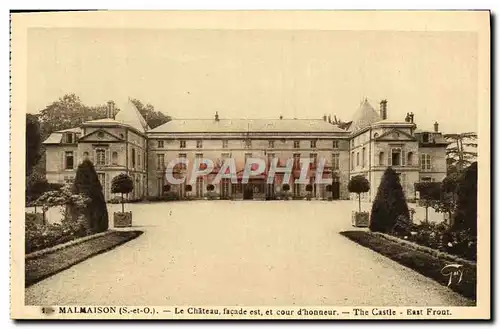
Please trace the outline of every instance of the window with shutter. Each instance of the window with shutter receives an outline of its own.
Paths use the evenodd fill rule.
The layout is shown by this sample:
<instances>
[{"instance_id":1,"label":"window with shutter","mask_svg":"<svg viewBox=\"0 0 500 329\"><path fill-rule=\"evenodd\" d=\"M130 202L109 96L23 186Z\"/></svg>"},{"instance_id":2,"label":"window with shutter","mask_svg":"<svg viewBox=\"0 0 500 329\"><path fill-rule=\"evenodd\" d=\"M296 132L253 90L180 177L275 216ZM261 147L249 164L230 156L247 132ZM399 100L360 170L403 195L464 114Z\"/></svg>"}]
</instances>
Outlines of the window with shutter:
<instances>
[{"instance_id":1,"label":"window with shutter","mask_svg":"<svg viewBox=\"0 0 500 329\"><path fill-rule=\"evenodd\" d=\"M405 152L403 149L401 152L401 165L404 166L405 166L406 162L405 160L406 160L405 156Z\"/></svg>"}]
</instances>

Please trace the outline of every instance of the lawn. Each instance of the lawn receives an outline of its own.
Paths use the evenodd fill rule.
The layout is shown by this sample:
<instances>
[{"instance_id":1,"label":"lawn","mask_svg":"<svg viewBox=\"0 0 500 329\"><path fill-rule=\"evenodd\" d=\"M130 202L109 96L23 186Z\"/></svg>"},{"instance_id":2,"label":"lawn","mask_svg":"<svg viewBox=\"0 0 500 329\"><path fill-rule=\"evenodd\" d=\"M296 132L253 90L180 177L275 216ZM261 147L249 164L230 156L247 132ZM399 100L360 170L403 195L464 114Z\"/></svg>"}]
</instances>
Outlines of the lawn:
<instances>
[{"instance_id":1,"label":"lawn","mask_svg":"<svg viewBox=\"0 0 500 329\"><path fill-rule=\"evenodd\" d=\"M36 258L25 260L25 285L29 286L85 260L95 255L105 252L139 236L143 232L139 231L114 231L110 233L93 239L42 255Z\"/></svg>"}]
</instances>

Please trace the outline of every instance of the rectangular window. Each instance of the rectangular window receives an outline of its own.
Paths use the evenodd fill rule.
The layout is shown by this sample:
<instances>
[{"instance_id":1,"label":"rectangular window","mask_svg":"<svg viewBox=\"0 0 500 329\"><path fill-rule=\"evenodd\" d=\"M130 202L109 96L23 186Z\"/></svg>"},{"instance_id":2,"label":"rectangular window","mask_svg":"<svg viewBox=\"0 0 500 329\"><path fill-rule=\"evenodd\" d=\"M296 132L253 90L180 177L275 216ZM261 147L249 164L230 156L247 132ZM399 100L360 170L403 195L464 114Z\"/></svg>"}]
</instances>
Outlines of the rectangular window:
<instances>
[{"instance_id":1,"label":"rectangular window","mask_svg":"<svg viewBox=\"0 0 500 329\"><path fill-rule=\"evenodd\" d=\"M310 148L316 148L316 140L311 140L310 143Z\"/></svg>"},{"instance_id":2,"label":"rectangular window","mask_svg":"<svg viewBox=\"0 0 500 329\"><path fill-rule=\"evenodd\" d=\"M391 160L390 165L393 166L400 166L402 165L401 158L401 149L397 148L391 150Z\"/></svg>"},{"instance_id":3,"label":"rectangular window","mask_svg":"<svg viewBox=\"0 0 500 329\"><path fill-rule=\"evenodd\" d=\"M157 169L159 170L163 170L165 167L165 159L164 154L157 154Z\"/></svg>"},{"instance_id":4,"label":"rectangular window","mask_svg":"<svg viewBox=\"0 0 500 329\"><path fill-rule=\"evenodd\" d=\"M340 161L339 163L339 155L338 153L334 153L333 155L332 153L332 170L339 170L340 166L339 165Z\"/></svg>"},{"instance_id":5,"label":"rectangular window","mask_svg":"<svg viewBox=\"0 0 500 329\"><path fill-rule=\"evenodd\" d=\"M354 152L351 152L351 169L354 169L355 165Z\"/></svg>"},{"instance_id":6,"label":"rectangular window","mask_svg":"<svg viewBox=\"0 0 500 329\"><path fill-rule=\"evenodd\" d=\"M431 159L430 154L421 154L421 170L427 171L431 170Z\"/></svg>"},{"instance_id":7,"label":"rectangular window","mask_svg":"<svg viewBox=\"0 0 500 329\"><path fill-rule=\"evenodd\" d=\"M73 133L67 133L66 136L66 143L72 144L73 142Z\"/></svg>"},{"instance_id":8,"label":"rectangular window","mask_svg":"<svg viewBox=\"0 0 500 329\"><path fill-rule=\"evenodd\" d=\"M203 146L202 140L197 140L196 143L196 148L202 148Z\"/></svg>"},{"instance_id":9,"label":"rectangular window","mask_svg":"<svg viewBox=\"0 0 500 329\"><path fill-rule=\"evenodd\" d=\"M267 143L269 143L268 147L270 148L274 148L274 141L270 141Z\"/></svg>"},{"instance_id":10,"label":"rectangular window","mask_svg":"<svg viewBox=\"0 0 500 329\"><path fill-rule=\"evenodd\" d=\"M186 159L186 153L179 153L178 156L180 158ZM186 169L186 163L182 163L178 165L180 167L178 168L185 169Z\"/></svg>"},{"instance_id":11,"label":"rectangular window","mask_svg":"<svg viewBox=\"0 0 500 329\"><path fill-rule=\"evenodd\" d=\"M365 149L363 146L362 151L362 166L364 169L365 165Z\"/></svg>"},{"instance_id":12,"label":"rectangular window","mask_svg":"<svg viewBox=\"0 0 500 329\"><path fill-rule=\"evenodd\" d=\"M428 143L429 141L429 133L423 133L422 136L422 142L424 143Z\"/></svg>"},{"instance_id":13,"label":"rectangular window","mask_svg":"<svg viewBox=\"0 0 500 329\"><path fill-rule=\"evenodd\" d=\"M333 150L334 149L338 149L339 147L339 142L338 140L334 140L332 143Z\"/></svg>"},{"instance_id":14,"label":"rectangular window","mask_svg":"<svg viewBox=\"0 0 500 329\"><path fill-rule=\"evenodd\" d=\"M275 153L268 153L267 155L268 161L269 166L272 162L272 161L275 157Z\"/></svg>"},{"instance_id":15,"label":"rectangular window","mask_svg":"<svg viewBox=\"0 0 500 329\"><path fill-rule=\"evenodd\" d=\"M73 151L67 151L65 152L65 156L66 164L65 169L74 169L74 158Z\"/></svg>"},{"instance_id":16,"label":"rectangular window","mask_svg":"<svg viewBox=\"0 0 500 329\"><path fill-rule=\"evenodd\" d=\"M296 149L300 148L300 141L294 141L294 148Z\"/></svg>"},{"instance_id":17,"label":"rectangular window","mask_svg":"<svg viewBox=\"0 0 500 329\"><path fill-rule=\"evenodd\" d=\"M228 148L228 140L222 140L222 148Z\"/></svg>"},{"instance_id":18,"label":"rectangular window","mask_svg":"<svg viewBox=\"0 0 500 329\"><path fill-rule=\"evenodd\" d=\"M300 153L296 153L294 154L293 155L293 164L294 168L297 168L300 164Z\"/></svg>"},{"instance_id":19,"label":"rectangular window","mask_svg":"<svg viewBox=\"0 0 500 329\"><path fill-rule=\"evenodd\" d=\"M186 141L185 140L181 140L180 143L180 148L186 148Z\"/></svg>"},{"instance_id":20,"label":"rectangular window","mask_svg":"<svg viewBox=\"0 0 500 329\"><path fill-rule=\"evenodd\" d=\"M317 162L317 154L315 153L311 153L310 155L310 159L312 159L310 164L311 168L316 168Z\"/></svg>"},{"instance_id":21,"label":"rectangular window","mask_svg":"<svg viewBox=\"0 0 500 329\"><path fill-rule=\"evenodd\" d=\"M106 161L105 154L105 150L101 149L97 149L99 150L96 150L96 164L101 166L104 165L105 165Z\"/></svg>"},{"instance_id":22,"label":"rectangular window","mask_svg":"<svg viewBox=\"0 0 500 329\"><path fill-rule=\"evenodd\" d=\"M139 152L137 155L137 163L139 170L141 167L141 157Z\"/></svg>"},{"instance_id":23,"label":"rectangular window","mask_svg":"<svg viewBox=\"0 0 500 329\"><path fill-rule=\"evenodd\" d=\"M131 157L132 164L132 168L135 168L136 162L136 153L134 148L132 148Z\"/></svg>"},{"instance_id":24,"label":"rectangular window","mask_svg":"<svg viewBox=\"0 0 500 329\"><path fill-rule=\"evenodd\" d=\"M158 142L158 148L163 148L164 146L164 141L160 140Z\"/></svg>"},{"instance_id":25,"label":"rectangular window","mask_svg":"<svg viewBox=\"0 0 500 329\"><path fill-rule=\"evenodd\" d=\"M359 152L360 151L356 152L356 166L359 166L360 164L360 163L359 159L360 161Z\"/></svg>"}]
</instances>

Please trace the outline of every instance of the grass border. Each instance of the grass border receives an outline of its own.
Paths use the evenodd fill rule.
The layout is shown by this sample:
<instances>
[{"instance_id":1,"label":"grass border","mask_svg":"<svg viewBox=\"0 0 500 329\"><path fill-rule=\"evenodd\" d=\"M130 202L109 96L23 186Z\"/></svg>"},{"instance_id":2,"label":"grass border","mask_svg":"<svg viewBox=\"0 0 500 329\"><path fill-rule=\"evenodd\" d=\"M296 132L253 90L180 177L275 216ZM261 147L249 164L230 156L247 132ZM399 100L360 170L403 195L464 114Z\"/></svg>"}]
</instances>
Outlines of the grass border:
<instances>
[{"instance_id":1,"label":"grass border","mask_svg":"<svg viewBox=\"0 0 500 329\"><path fill-rule=\"evenodd\" d=\"M109 233L101 235L92 239L88 239L82 242L73 244L64 248L59 248L54 251L45 253L36 257L25 260L25 287L28 287L47 278L67 269L92 257L113 249L123 244L140 236L144 232L136 230L129 230L125 231L109 231ZM68 257L64 254L71 253L72 249L76 252L80 251L81 254L74 257ZM117 241L109 241L112 243L104 243L98 244L98 240L114 238ZM98 246L87 252L84 251L85 245L92 245Z\"/></svg>"},{"instance_id":2,"label":"grass border","mask_svg":"<svg viewBox=\"0 0 500 329\"><path fill-rule=\"evenodd\" d=\"M477 305L476 295L477 283L477 271L476 264L468 261L451 261L448 257L444 257L439 254L431 254L415 248L406 243L399 242L376 233L367 231L340 231L341 235L394 261L419 273L436 281L442 285L447 287L449 278L441 273L442 268L447 265L457 263L463 265L463 275L462 282L457 285L452 283L449 288L467 298L471 299Z\"/></svg>"}]
</instances>

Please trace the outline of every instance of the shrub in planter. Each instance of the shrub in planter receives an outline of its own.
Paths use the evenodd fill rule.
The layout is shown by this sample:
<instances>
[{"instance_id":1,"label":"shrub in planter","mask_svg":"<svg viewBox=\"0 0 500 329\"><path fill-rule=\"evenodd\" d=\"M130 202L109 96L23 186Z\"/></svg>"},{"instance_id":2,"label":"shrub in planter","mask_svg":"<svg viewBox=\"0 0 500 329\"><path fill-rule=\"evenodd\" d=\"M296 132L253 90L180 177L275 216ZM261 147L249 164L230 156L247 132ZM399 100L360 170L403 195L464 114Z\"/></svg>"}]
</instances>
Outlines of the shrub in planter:
<instances>
[{"instance_id":1,"label":"shrub in planter","mask_svg":"<svg viewBox=\"0 0 500 329\"><path fill-rule=\"evenodd\" d=\"M114 214L114 227L125 227L132 226L132 212L124 212L124 202L123 195L132 192L134 188L134 184L132 179L127 174L123 173L114 177L112 181L111 192L114 193L121 193L122 213L116 212Z\"/></svg>"},{"instance_id":2,"label":"shrub in planter","mask_svg":"<svg viewBox=\"0 0 500 329\"><path fill-rule=\"evenodd\" d=\"M312 196L313 187L312 184L307 184L305 189L306 189L307 194L306 198L309 202L311 200Z\"/></svg>"},{"instance_id":3,"label":"shrub in planter","mask_svg":"<svg viewBox=\"0 0 500 329\"><path fill-rule=\"evenodd\" d=\"M165 201L176 201L180 200L179 194L177 192L173 191L168 191L163 194L163 198L161 198Z\"/></svg>"},{"instance_id":4,"label":"shrub in planter","mask_svg":"<svg viewBox=\"0 0 500 329\"><path fill-rule=\"evenodd\" d=\"M282 199L285 200L289 200L289 195L290 185L288 184L283 184L282 189L283 193L282 194Z\"/></svg>"},{"instance_id":5,"label":"shrub in planter","mask_svg":"<svg viewBox=\"0 0 500 329\"><path fill-rule=\"evenodd\" d=\"M327 187L325 188L328 196L327 199L328 201L332 201L333 200L332 191L332 185L328 184L330 185L325 186Z\"/></svg>"},{"instance_id":6,"label":"shrub in planter","mask_svg":"<svg viewBox=\"0 0 500 329\"><path fill-rule=\"evenodd\" d=\"M383 174L372 208L370 220L370 230L381 232L401 232L409 230L410 220L409 211L397 173L390 167L388 167Z\"/></svg>"},{"instance_id":7,"label":"shrub in planter","mask_svg":"<svg viewBox=\"0 0 500 329\"><path fill-rule=\"evenodd\" d=\"M359 210L358 212L352 212L352 222L353 226L358 226L367 227L369 224L369 213L361 211L361 199L360 197L361 193L367 193L370 189L370 185L368 181L365 177L361 175L356 176L352 177L348 184L348 188L349 192L358 194Z\"/></svg>"},{"instance_id":8,"label":"shrub in planter","mask_svg":"<svg viewBox=\"0 0 500 329\"><path fill-rule=\"evenodd\" d=\"M206 198L209 200L216 200L220 198L219 194L218 193L213 191L213 190L210 191L206 193Z\"/></svg>"},{"instance_id":9,"label":"shrub in planter","mask_svg":"<svg viewBox=\"0 0 500 329\"><path fill-rule=\"evenodd\" d=\"M115 212L113 217L114 219L114 227L128 227L132 226L132 212Z\"/></svg>"}]
</instances>

